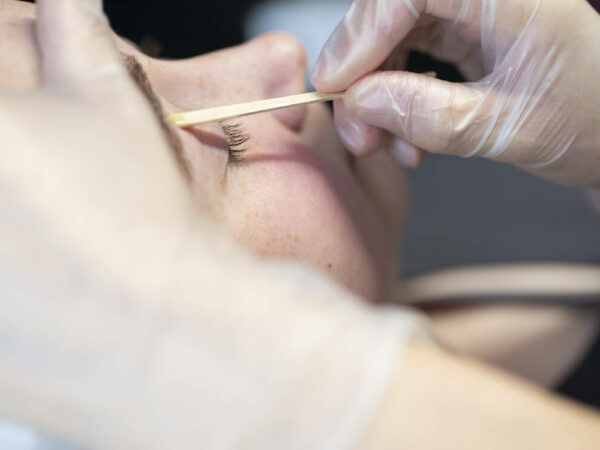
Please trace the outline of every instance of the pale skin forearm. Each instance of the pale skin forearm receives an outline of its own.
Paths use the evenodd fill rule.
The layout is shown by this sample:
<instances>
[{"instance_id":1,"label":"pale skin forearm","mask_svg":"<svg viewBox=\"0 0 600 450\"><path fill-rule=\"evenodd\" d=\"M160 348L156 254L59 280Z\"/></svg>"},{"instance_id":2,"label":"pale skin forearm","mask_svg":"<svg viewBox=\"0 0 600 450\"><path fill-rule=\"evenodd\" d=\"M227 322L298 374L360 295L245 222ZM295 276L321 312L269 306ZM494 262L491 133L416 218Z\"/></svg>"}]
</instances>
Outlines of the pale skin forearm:
<instances>
[{"instance_id":1,"label":"pale skin forearm","mask_svg":"<svg viewBox=\"0 0 600 450\"><path fill-rule=\"evenodd\" d=\"M403 362L398 364L397 373L365 438L358 448L371 449L385 448L434 449L448 448L477 449L595 449L600 441L600 416L595 412L548 393L522 381L470 360L460 358L428 345L413 343L405 350Z\"/></svg>"},{"instance_id":2,"label":"pale skin forearm","mask_svg":"<svg viewBox=\"0 0 600 450\"><path fill-rule=\"evenodd\" d=\"M573 368L586 352L597 333L600 320L597 308L585 307L572 307L560 305L532 305L523 300L522 304L506 303L456 306L438 309L428 313L434 332L445 347L460 354L474 357L525 378L530 381L546 386L555 386Z\"/></svg>"}]
</instances>

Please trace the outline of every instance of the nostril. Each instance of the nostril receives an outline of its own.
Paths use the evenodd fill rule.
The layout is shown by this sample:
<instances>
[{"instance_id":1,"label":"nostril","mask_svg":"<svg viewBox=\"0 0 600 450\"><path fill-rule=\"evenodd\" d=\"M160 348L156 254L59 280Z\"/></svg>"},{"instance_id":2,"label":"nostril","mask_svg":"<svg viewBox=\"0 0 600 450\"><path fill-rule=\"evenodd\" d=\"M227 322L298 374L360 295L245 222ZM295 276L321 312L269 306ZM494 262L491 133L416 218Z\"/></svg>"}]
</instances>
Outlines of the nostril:
<instances>
[{"instance_id":1,"label":"nostril","mask_svg":"<svg viewBox=\"0 0 600 450\"><path fill-rule=\"evenodd\" d=\"M307 105L298 106L275 111L273 112L273 116L286 127L294 131L300 131L302 127L306 117L307 111Z\"/></svg>"}]
</instances>

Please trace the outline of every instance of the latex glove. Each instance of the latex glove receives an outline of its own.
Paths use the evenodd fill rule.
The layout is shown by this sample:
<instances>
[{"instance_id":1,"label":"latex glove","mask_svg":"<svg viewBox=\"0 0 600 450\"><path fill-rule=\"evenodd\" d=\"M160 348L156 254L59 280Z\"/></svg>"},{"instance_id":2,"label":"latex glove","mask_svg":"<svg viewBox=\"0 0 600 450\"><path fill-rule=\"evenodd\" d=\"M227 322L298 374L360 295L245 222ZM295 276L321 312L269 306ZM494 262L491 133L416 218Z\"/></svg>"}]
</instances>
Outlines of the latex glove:
<instances>
[{"instance_id":1,"label":"latex glove","mask_svg":"<svg viewBox=\"0 0 600 450\"><path fill-rule=\"evenodd\" d=\"M149 449L179 448L262 449L348 448L363 437L386 390L394 366L401 366L404 345L414 335L421 334L420 319L406 312L372 310L314 272L276 262L270 267L241 251L198 213L183 176L147 101L130 80L122 64L98 1L89 0L38 0L36 29L44 78L42 89L24 93L0 93L0 401L0 416L34 426L82 448Z\"/></svg>"},{"instance_id":2,"label":"latex glove","mask_svg":"<svg viewBox=\"0 0 600 450\"><path fill-rule=\"evenodd\" d=\"M600 74L600 16L583 0L356 0L323 49L312 80L316 89L326 92L348 90L344 100L345 111L338 115L337 122L342 137L351 151L357 154L372 153L381 143L385 135L374 127L390 132L398 142L404 141L430 152L462 156L482 156L508 162L555 181L578 186L596 186L600 184L600 91L597 87L597 79ZM401 58L408 47L427 52L440 59L455 62L468 79L478 81L462 84L451 83L401 71L373 72L382 67L402 69L395 61Z\"/></svg>"},{"instance_id":3,"label":"latex glove","mask_svg":"<svg viewBox=\"0 0 600 450\"><path fill-rule=\"evenodd\" d=\"M166 230L182 232L190 227L196 210L186 182L169 147L167 139L147 101L131 79L114 44L107 21L100 11L99 0L39 0L38 4L36 29L40 52L43 83L40 89L25 95L3 94L0 101L0 116L3 126L0 142L0 178L6 188L3 193L18 193L19 202L34 210L43 227L58 232L63 243L73 251L81 251L91 260L118 273L141 274L153 261L141 266L135 256L141 253L151 254L161 243Z\"/></svg>"}]
</instances>

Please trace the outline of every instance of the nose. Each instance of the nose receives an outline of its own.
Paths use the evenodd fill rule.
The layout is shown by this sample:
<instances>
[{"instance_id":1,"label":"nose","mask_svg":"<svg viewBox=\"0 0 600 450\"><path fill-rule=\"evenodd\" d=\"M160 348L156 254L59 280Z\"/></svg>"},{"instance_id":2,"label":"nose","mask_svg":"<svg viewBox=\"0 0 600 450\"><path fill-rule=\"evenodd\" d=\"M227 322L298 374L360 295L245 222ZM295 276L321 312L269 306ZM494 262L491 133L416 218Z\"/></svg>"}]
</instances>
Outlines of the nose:
<instances>
[{"instance_id":1,"label":"nose","mask_svg":"<svg viewBox=\"0 0 600 450\"><path fill-rule=\"evenodd\" d=\"M307 68L307 57L305 48L299 40L288 34L280 32L271 32L256 39L256 44L264 46L259 54L264 56L261 62L261 76L266 95L270 98L297 94L305 91L305 79ZM294 131L301 128L307 112L306 105L277 111L272 114L283 124Z\"/></svg>"}]
</instances>

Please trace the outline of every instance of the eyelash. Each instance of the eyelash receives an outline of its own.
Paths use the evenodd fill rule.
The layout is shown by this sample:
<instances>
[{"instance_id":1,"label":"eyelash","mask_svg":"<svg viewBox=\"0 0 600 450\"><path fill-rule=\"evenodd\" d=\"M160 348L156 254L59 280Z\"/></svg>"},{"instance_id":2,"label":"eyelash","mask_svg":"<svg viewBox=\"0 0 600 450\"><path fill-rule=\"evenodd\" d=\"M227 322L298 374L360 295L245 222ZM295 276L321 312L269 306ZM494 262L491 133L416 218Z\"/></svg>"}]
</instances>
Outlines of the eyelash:
<instances>
[{"instance_id":1,"label":"eyelash","mask_svg":"<svg viewBox=\"0 0 600 450\"><path fill-rule=\"evenodd\" d=\"M226 137L228 145L229 157L228 163L236 163L242 161L247 148L245 145L249 140L249 136L244 131L242 127L239 123L235 123L231 124L220 124Z\"/></svg>"}]
</instances>

